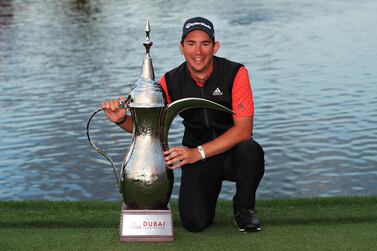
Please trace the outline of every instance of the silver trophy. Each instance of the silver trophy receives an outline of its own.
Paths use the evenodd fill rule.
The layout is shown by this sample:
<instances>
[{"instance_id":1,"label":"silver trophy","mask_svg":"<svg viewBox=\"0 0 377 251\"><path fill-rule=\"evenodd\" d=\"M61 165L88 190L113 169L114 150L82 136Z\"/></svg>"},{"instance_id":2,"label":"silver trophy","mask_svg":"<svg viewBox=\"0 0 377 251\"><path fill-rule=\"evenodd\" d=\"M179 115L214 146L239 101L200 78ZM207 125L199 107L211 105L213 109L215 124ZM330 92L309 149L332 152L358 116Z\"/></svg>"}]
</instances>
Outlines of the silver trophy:
<instances>
[{"instance_id":1,"label":"silver trophy","mask_svg":"<svg viewBox=\"0 0 377 251\"><path fill-rule=\"evenodd\" d=\"M163 152L168 149L168 132L174 118L182 111L193 108L209 108L231 113L233 112L225 107L209 100L198 98L187 98L176 101L167 106L159 83L155 81L154 71L150 51L153 44L149 37L151 29L148 20L145 27L146 37L144 44L146 51L140 77L131 88L131 92L126 101L120 102L119 106L130 111L133 123L133 134L131 143L118 174L113 161L108 155L92 142L89 132L89 126L92 118L103 109L99 109L92 114L87 123L87 136L90 143L98 153L102 155L110 162L117 180L119 190L122 195L124 202L121 212L120 241L125 242L140 241L144 242L155 241L173 241L173 236L171 214L169 203L174 179L172 170L168 168L164 158Z\"/></svg>"}]
</instances>

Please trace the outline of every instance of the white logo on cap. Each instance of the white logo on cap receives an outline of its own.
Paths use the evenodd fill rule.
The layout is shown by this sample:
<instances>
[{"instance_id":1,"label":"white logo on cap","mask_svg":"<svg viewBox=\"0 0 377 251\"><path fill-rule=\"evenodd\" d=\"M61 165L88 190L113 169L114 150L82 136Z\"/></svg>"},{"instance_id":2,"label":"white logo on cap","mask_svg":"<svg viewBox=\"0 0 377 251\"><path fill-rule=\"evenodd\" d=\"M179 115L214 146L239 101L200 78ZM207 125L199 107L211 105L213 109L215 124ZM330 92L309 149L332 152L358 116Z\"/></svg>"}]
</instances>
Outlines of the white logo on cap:
<instances>
[{"instance_id":1,"label":"white logo on cap","mask_svg":"<svg viewBox=\"0 0 377 251\"><path fill-rule=\"evenodd\" d=\"M191 27L191 26L200 25L204 26L209 29L211 30L211 26L205 23L201 22L195 22L193 23L188 23L185 28L187 29Z\"/></svg>"}]
</instances>

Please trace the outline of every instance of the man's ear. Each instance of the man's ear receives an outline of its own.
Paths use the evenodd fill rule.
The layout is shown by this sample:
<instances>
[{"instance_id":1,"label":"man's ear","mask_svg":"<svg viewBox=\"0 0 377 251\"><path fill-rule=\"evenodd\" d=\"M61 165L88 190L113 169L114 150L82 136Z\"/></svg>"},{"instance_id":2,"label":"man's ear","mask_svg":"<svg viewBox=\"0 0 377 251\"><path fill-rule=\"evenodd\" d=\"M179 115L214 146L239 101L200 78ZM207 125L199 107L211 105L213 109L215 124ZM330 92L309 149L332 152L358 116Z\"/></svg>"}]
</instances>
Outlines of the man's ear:
<instances>
[{"instance_id":1,"label":"man's ear","mask_svg":"<svg viewBox=\"0 0 377 251\"><path fill-rule=\"evenodd\" d=\"M214 53L215 55L220 48L220 42L216 41L214 45Z\"/></svg>"},{"instance_id":2,"label":"man's ear","mask_svg":"<svg viewBox=\"0 0 377 251\"><path fill-rule=\"evenodd\" d=\"M181 42L180 44L180 51L183 56L183 46Z\"/></svg>"}]
</instances>

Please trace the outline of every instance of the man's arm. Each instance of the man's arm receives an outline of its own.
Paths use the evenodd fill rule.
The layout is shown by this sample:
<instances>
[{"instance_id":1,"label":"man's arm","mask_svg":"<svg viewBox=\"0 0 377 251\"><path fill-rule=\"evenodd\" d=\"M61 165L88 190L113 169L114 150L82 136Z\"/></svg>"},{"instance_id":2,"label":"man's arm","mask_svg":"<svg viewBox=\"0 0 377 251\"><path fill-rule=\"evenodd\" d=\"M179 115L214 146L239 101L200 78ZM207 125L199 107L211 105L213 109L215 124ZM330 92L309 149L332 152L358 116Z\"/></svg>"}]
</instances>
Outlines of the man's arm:
<instances>
[{"instance_id":1,"label":"man's arm","mask_svg":"<svg viewBox=\"0 0 377 251\"><path fill-rule=\"evenodd\" d=\"M230 149L239 143L246 140L250 139L252 135L253 121L253 117L243 117L234 119L234 126L229 129L224 133L220 136L209 142L203 145L202 146L206 155L206 157L210 157L224 152Z\"/></svg>"},{"instance_id":2,"label":"man's arm","mask_svg":"<svg viewBox=\"0 0 377 251\"><path fill-rule=\"evenodd\" d=\"M133 128L132 116L127 116L126 111L127 110L123 108L119 108L119 101L122 100L127 100L123 97L118 98L120 99L110 100L106 101L102 103L102 107L104 110L104 112L107 117L111 122L115 123L120 127L128 132L132 132ZM120 123L118 122L123 122L124 123Z\"/></svg>"},{"instance_id":3,"label":"man's arm","mask_svg":"<svg viewBox=\"0 0 377 251\"><path fill-rule=\"evenodd\" d=\"M222 153L230 149L242 141L250 139L252 135L253 121L253 117L243 117L234 119L234 126L230 128L224 133L220 136L202 146L205 153L206 158ZM165 152L167 164L170 165L177 162L178 164L170 167L173 169L178 168L186 164L194 163L201 160L202 158L197 148L188 148L179 146L170 148L169 150Z\"/></svg>"}]
</instances>

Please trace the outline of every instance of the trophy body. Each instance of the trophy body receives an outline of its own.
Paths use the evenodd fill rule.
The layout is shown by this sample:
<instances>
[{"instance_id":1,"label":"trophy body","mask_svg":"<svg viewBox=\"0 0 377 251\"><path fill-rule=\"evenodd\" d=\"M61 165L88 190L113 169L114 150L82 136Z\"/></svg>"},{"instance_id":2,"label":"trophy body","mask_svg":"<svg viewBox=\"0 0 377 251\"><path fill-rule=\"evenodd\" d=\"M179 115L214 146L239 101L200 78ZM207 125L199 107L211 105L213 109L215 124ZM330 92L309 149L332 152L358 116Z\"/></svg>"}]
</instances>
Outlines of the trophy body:
<instances>
[{"instance_id":1,"label":"trophy body","mask_svg":"<svg viewBox=\"0 0 377 251\"><path fill-rule=\"evenodd\" d=\"M129 151L126 156L121 169L120 184L120 189L125 203L129 209L166 209L169 202L173 184L173 171L167 168L163 155L164 151L159 131L160 131L159 122L164 108L158 107L153 107L151 108L134 108L131 110L134 123L134 133Z\"/></svg>"}]
</instances>

